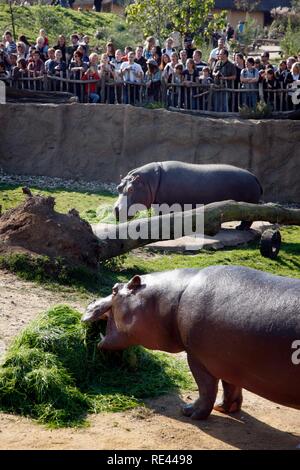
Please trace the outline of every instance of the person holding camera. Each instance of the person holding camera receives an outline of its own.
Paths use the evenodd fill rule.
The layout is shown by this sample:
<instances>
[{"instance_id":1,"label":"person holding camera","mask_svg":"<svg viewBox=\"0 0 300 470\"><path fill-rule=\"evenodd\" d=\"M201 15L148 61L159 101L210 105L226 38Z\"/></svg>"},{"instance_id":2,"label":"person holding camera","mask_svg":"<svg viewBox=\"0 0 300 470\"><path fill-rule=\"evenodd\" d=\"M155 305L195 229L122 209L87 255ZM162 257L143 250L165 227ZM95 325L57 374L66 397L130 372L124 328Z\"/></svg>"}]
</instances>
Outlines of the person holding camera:
<instances>
[{"instance_id":1,"label":"person holding camera","mask_svg":"<svg viewBox=\"0 0 300 470\"><path fill-rule=\"evenodd\" d=\"M228 60L228 51L225 49L221 49L219 53L218 60L213 70L214 83L220 87L227 88L233 88L234 80L236 80L237 73L236 68L234 64ZM220 112L228 112L229 106L229 96L227 91L216 91L214 94L214 103L215 111Z\"/></svg>"},{"instance_id":2,"label":"person holding camera","mask_svg":"<svg viewBox=\"0 0 300 470\"><path fill-rule=\"evenodd\" d=\"M144 75L142 68L138 63L134 62L135 54L132 50L128 55L128 61L124 62L121 66L120 70L120 74L123 79L125 87L124 94L124 100L126 104L131 104L138 100L139 94L139 88L135 85L141 83Z\"/></svg>"}]
</instances>

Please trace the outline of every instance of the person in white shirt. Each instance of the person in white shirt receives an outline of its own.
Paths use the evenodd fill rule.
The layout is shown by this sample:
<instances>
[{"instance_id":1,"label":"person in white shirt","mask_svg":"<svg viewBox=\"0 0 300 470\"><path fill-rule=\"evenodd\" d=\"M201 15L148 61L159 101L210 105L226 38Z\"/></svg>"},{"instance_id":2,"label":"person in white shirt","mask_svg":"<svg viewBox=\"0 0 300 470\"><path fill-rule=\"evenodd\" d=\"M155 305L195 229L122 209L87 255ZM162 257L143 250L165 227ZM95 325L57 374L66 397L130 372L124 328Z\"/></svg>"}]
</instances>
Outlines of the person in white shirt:
<instances>
[{"instance_id":1,"label":"person in white shirt","mask_svg":"<svg viewBox=\"0 0 300 470\"><path fill-rule=\"evenodd\" d=\"M121 66L120 70L120 74L123 79L125 87L124 88L124 94L123 99L126 104L135 104L135 102L139 100L139 89L140 87L136 85L141 83L143 79L144 75L142 68L138 63L134 62L135 57L135 53L132 51L128 53L128 61L124 62Z\"/></svg>"},{"instance_id":2,"label":"person in white shirt","mask_svg":"<svg viewBox=\"0 0 300 470\"><path fill-rule=\"evenodd\" d=\"M165 54L166 54L171 58L172 51L173 52L175 52L175 48L173 46L173 40L170 36L166 41L165 46L166 47L162 49L162 53Z\"/></svg>"},{"instance_id":3,"label":"person in white shirt","mask_svg":"<svg viewBox=\"0 0 300 470\"><path fill-rule=\"evenodd\" d=\"M220 38L218 41L218 47L212 50L210 54L208 62L212 69L218 59L218 56L221 50L224 49L225 45L225 41L224 38Z\"/></svg>"},{"instance_id":4,"label":"person in white shirt","mask_svg":"<svg viewBox=\"0 0 300 470\"><path fill-rule=\"evenodd\" d=\"M120 70L120 73L122 77L125 82L136 83L141 83L142 80L144 75L142 68L140 65L134 62L135 57L135 53L133 51L128 54L128 61L122 63Z\"/></svg>"}]
</instances>

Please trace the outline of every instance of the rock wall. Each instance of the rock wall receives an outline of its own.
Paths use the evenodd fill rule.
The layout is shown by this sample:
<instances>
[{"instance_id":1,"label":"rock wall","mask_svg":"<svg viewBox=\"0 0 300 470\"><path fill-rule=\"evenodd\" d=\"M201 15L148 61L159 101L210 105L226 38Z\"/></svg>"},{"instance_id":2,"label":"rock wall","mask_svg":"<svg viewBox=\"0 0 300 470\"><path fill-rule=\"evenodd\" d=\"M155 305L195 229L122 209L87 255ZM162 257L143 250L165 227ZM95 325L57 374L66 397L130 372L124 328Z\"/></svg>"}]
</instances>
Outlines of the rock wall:
<instances>
[{"instance_id":1,"label":"rock wall","mask_svg":"<svg viewBox=\"0 0 300 470\"><path fill-rule=\"evenodd\" d=\"M120 173L124 175L129 170L151 161L178 160L195 163L215 163L220 162L236 165L253 171L262 182L265 201L294 202L300 203L300 121L284 121L266 120L262 121L226 120L203 118L160 110L150 110L121 105L102 105L72 104L65 105L15 104L0 105L0 165L6 173L29 175L41 175L75 179L109 181L118 182Z\"/></svg>"}]
</instances>

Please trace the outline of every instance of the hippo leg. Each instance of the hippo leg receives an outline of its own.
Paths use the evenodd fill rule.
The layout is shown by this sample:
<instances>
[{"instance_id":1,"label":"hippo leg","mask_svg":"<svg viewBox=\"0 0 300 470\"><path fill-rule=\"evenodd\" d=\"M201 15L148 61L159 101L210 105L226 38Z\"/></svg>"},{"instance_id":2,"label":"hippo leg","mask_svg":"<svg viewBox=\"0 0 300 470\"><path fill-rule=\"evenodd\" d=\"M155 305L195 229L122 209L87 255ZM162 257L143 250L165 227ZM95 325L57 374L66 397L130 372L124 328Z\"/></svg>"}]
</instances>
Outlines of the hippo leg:
<instances>
[{"instance_id":1,"label":"hippo leg","mask_svg":"<svg viewBox=\"0 0 300 470\"><path fill-rule=\"evenodd\" d=\"M230 413L240 411L243 399L242 394L242 389L234 385L228 383L222 380L223 390L223 397L222 401L214 406L214 410L224 413Z\"/></svg>"},{"instance_id":2,"label":"hippo leg","mask_svg":"<svg viewBox=\"0 0 300 470\"><path fill-rule=\"evenodd\" d=\"M235 228L238 230L244 231L242 230L248 230L250 229L253 222L251 221L241 221L240 225L239 225Z\"/></svg>"},{"instance_id":3,"label":"hippo leg","mask_svg":"<svg viewBox=\"0 0 300 470\"><path fill-rule=\"evenodd\" d=\"M212 376L202 364L197 360L188 355L188 361L190 368L198 387L200 397L192 404L182 406L182 411L184 415L196 420L206 419L210 414L213 408L216 399L217 391L218 379Z\"/></svg>"}]
</instances>

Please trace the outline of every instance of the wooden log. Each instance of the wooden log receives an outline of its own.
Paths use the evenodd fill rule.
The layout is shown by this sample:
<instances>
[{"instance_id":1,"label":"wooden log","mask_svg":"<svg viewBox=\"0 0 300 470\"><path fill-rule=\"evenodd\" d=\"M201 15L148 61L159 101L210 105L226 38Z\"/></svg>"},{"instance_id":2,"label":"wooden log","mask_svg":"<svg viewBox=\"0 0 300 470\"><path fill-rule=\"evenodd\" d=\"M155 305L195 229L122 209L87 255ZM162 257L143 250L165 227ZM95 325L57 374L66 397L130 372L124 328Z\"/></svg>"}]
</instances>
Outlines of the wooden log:
<instances>
[{"instance_id":1,"label":"wooden log","mask_svg":"<svg viewBox=\"0 0 300 470\"><path fill-rule=\"evenodd\" d=\"M222 223L226 222L239 220L250 221L267 221L271 223L275 223L287 225L300 225L300 209L291 209L275 204L270 204L258 205L247 203L231 201L223 201L207 205L202 208L178 214L170 214L143 219L138 219L122 224L109 226L104 230L101 225L94 227L94 233L99 240L99 261L115 257L147 244L162 240L173 239L179 217L185 217L185 226L187 229L183 235L190 235L195 234L197 218L202 215L204 219L204 235L212 236L219 232ZM132 234L148 234L148 237L133 238L129 236ZM170 232L168 237L164 236L163 229L169 224Z\"/></svg>"}]
</instances>

